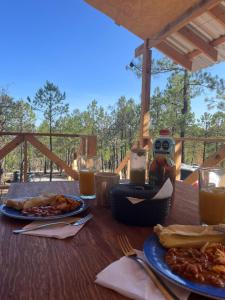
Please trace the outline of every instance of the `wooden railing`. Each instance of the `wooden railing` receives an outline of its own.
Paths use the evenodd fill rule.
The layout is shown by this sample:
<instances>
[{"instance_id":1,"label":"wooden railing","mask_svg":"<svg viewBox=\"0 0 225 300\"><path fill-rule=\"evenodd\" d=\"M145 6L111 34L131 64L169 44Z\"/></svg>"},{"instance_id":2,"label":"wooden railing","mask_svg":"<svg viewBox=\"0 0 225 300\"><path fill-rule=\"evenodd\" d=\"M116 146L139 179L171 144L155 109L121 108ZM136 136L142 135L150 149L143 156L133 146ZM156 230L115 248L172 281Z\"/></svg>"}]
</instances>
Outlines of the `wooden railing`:
<instances>
[{"instance_id":1,"label":"wooden railing","mask_svg":"<svg viewBox=\"0 0 225 300\"><path fill-rule=\"evenodd\" d=\"M49 137L50 135L49 133L45 133L15 132L0 132L0 136L14 136L14 138L0 149L0 160L1 160L18 146L22 143L24 143L23 158L24 162L23 171L23 181L27 181L28 159L27 147L27 143L29 143L34 147L39 150L42 154L52 161L60 168L65 171L65 173L73 179L76 180L78 179L78 173L70 166L64 161L60 158L36 137ZM97 140L96 136L92 135L69 134L55 133L50 134L52 137L73 138L80 138L80 147L79 152L82 153L84 152L84 149L86 149L88 155L95 156L97 151Z\"/></svg>"},{"instance_id":2,"label":"wooden railing","mask_svg":"<svg viewBox=\"0 0 225 300\"><path fill-rule=\"evenodd\" d=\"M196 137L187 137L183 138L175 138L175 153L176 175L176 179L180 179L181 161L183 142L189 142L202 143L202 142L207 144L210 143L220 143L222 144L215 153L209 156L205 161L200 164L200 167L212 167L216 166L222 162L225 158L225 138L221 137L210 138ZM116 170L117 173L120 173L125 166L129 165L130 157L130 150L125 157ZM196 182L198 179L198 171L196 170L183 181L188 184L192 184ZM146 148L146 149L151 150L152 145L150 142L149 144Z\"/></svg>"}]
</instances>

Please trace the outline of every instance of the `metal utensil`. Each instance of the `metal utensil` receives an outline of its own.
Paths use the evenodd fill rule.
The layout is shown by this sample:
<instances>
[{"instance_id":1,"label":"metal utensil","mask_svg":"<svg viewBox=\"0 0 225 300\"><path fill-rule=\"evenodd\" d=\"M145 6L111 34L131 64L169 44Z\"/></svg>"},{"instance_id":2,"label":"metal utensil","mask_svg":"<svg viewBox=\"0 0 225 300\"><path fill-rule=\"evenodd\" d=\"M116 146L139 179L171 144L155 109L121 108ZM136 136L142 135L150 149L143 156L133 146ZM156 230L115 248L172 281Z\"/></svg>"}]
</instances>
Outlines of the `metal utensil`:
<instances>
[{"instance_id":1,"label":"metal utensil","mask_svg":"<svg viewBox=\"0 0 225 300\"><path fill-rule=\"evenodd\" d=\"M154 283L159 289L167 300L180 300L164 283L150 268L144 260L138 256L135 250L131 245L126 235L119 235L118 238L118 242L121 248L124 255L136 261L146 272L152 280Z\"/></svg>"},{"instance_id":2,"label":"metal utensil","mask_svg":"<svg viewBox=\"0 0 225 300\"><path fill-rule=\"evenodd\" d=\"M71 223L63 221L54 222L50 223L44 224L39 225L28 228L13 230L13 233L17 233L15 234L21 233L38 229L50 226L61 224L67 225L78 226L84 224L92 218L94 216L91 214L89 214L84 217L78 220L74 223Z\"/></svg>"}]
</instances>

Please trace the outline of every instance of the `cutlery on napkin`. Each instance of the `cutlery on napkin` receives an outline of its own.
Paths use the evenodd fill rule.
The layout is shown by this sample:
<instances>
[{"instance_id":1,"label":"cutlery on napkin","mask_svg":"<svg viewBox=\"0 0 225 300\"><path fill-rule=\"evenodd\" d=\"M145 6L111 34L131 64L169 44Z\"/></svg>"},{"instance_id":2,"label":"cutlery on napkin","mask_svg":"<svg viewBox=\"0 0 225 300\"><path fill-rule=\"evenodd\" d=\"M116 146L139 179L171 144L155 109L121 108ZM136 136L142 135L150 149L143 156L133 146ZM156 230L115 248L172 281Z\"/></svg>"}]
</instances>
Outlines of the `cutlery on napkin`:
<instances>
[{"instance_id":1,"label":"cutlery on napkin","mask_svg":"<svg viewBox=\"0 0 225 300\"><path fill-rule=\"evenodd\" d=\"M25 235L30 235L44 237L48 237L60 239L64 239L68 237L74 236L84 227L86 223L76 226L72 226L69 224L56 224L51 226L39 228L39 229L30 230L25 232L19 233ZM29 224L23 227L23 229L28 229L32 227L42 225L43 221L34 221ZM69 218L60 219L60 221L64 221L67 223L73 223L77 221L79 219L76 217L67 217ZM52 223L51 219L49 222L45 221L45 225L46 223Z\"/></svg>"},{"instance_id":2,"label":"cutlery on napkin","mask_svg":"<svg viewBox=\"0 0 225 300\"><path fill-rule=\"evenodd\" d=\"M142 268L134 261L129 258L124 256L111 264L98 274L97 274L96 278L95 283L111 289L123 295L132 299L139 300L147 300L151 299L158 300L166 300L162 294ZM173 291L176 296L182 300L187 300L190 294L190 292L179 287L163 279L166 285ZM138 255L139 256L146 261L146 260L142 251L136 250Z\"/></svg>"}]
</instances>

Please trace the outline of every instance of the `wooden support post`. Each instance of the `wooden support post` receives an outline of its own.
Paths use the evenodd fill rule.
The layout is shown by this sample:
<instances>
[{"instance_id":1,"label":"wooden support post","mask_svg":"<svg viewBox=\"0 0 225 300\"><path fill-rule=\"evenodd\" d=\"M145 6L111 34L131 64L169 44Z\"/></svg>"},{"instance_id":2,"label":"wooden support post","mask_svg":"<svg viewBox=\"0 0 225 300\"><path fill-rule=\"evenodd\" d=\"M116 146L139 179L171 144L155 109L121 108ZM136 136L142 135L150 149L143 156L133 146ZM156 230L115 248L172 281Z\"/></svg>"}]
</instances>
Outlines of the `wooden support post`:
<instances>
[{"instance_id":1,"label":"wooden support post","mask_svg":"<svg viewBox=\"0 0 225 300\"><path fill-rule=\"evenodd\" d=\"M151 72L151 58L152 52L148 47L148 40L145 40L144 45L143 55L142 76L142 83L141 104L141 108L140 129L140 141L142 146L146 146L146 142L145 137L149 139L149 132L150 118L149 114L150 100L150 92Z\"/></svg>"},{"instance_id":2,"label":"wooden support post","mask_svg":"<svg viewBox=\"0 0 225 300\"><path fill-rule=\"evenodd\" d=\"M181 165L182 149L182 143L183 142L180 141L176 142L175 149L175 157L176 173L176 180L180 180L180 173Z\"/></svg>"},{"instance_id":3,"label":"wooden support post","mask_svg":"<svg viewBox=\"0 0 225 300\"><path fill-rule=\"evenodd\" d=\"M95 136L89 136L87 139L87 155L91 157L96 156L97 154L97 137Z\"/></svg>"},{"instance_id":4,"label":"wooden support post","mask_svg":"<svg viewBox=\"0 0 225 300\"><path fill-rule=\"evenodd\" d=\"M27 141L25 136L24 143L24 161L23 176L23 181L26 182L28 181L27 172L28 167L27 154Z\"/></svg>"}]
</instances>

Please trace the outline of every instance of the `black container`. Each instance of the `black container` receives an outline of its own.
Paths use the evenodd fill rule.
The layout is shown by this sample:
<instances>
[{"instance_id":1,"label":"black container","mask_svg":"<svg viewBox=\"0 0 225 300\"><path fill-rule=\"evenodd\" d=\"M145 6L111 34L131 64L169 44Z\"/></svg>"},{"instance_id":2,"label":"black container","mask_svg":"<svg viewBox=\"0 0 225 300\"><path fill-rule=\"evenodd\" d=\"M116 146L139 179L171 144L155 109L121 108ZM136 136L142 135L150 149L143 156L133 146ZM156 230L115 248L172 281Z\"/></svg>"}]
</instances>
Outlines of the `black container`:
<instances>
[{"instance_id":1,"label":"black container","mask_svg":"<svg viewBox=\"0 0 225 300\"><path fill-rule=\"evenodd\" d=\"M171 198L159 199L152 199L156 194L159 190L153 190L149 185L141 186L137 186L130 184L118 184L111 190L110 195L111 209L113 217L117 220L121 222L129 225L142 226L153 226L159 223L163 224L167 215L168 215L171 203ZM141 199L145 199L145 200L136 204L133 204L126 198L129 197Z\"/></svg>"}]
</instances>

